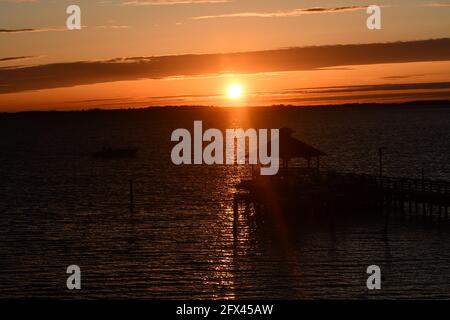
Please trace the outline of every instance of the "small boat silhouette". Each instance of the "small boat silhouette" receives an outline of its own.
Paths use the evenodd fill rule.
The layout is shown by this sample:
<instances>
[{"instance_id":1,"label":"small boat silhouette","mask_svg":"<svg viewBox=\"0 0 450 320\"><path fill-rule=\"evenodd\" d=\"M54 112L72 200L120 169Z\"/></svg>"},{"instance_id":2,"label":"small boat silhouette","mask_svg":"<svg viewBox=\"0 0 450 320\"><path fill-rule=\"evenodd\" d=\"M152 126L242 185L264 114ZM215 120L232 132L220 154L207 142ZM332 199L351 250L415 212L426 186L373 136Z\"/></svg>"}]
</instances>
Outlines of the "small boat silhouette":
<instances>
[{"instance_id":1,"label":"small boat silhouette","mask_svg":"<svg viewBox=\"0 0 450 320\"><path fill-rule=\"evenodd\" d=\"M135 156L136 154L139 150L139 148L130 147L124 148L117 148L103 147L101 151L96 152L92 154L92 157L97 158L113 159L116 158L129 158Z\"/></svg>"}]
</instances>

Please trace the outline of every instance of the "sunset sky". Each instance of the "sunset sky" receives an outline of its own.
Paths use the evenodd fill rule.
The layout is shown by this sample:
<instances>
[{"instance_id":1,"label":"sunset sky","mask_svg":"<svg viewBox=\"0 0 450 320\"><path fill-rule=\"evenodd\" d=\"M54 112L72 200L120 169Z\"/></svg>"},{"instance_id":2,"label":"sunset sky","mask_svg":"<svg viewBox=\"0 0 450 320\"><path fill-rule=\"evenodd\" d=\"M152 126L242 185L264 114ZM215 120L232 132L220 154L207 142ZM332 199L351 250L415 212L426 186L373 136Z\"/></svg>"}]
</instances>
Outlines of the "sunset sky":
<instances>
[{"instance_id":1,"label":"sunset sky","mask_svg":"<svg viewBox=\"0 0 450 320\"><path fill-rule=\"evenodd\" d=\"M450 2L417 0L377 1L345 0L168 0L151 1L113 0L108 1L16 0L0 0L0 111L49 110L64 110L98 108L122 108L164 105L253 105L292 104L298 105L396 101L450 98ZM72 4L80 5L82 15L82 30L66 30L66 7ZM366 7L373 4L382 6L382 30L368 30ZM229 96L231 85L242 90L242 94Z\"/></svg>"}]
</instances>

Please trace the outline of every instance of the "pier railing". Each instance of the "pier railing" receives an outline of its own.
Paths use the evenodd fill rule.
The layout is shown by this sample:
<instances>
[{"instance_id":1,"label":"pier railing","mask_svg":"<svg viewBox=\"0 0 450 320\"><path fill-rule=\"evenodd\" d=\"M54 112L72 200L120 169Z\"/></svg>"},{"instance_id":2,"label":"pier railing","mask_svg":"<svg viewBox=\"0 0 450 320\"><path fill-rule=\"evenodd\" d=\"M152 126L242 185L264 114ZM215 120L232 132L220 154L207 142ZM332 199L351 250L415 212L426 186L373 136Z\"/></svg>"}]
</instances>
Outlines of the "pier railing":
<instances>
[{"instance_id":1,"label":"pier railing","mask_svg":"<svg viewBox=\"0 0 450 320\"><path fill-rule=\"evenodd\" d=\"M450 195L450 182L425 179L421 179L398 177L381 177L373 175L362 174L358 174L354 175L362 179L366 179L371 182L375 184L379 189L389 191L396 192L410 192L431 193L446 194Z\"/></svg>"},{"instance_id":2,"label":"pier railing","mask_svg":"<svg viewBox=\"0 0 450 320\"><path fill-rule=\"evenodd\" d=\"M422 217L429 221L449 221L450 195L450 182L418 178L412 178L381 176L365 174L328 171L320 171L310 168L281 168L279 174L275 176L268 176L252 175L252 179L244 179L237 185L233 205L235 227L236 231L240 204L244 204L246 216L250 217L250 207L253 207L254 216L276 216L281 212L294 221L305 219L328 219L333 223L340 215L380 213L385 218L384 234L387 238L390 215L397 215L411 219Z\"/></svg>"},{"instance_id":3,"label":"pier railing","mask_svg":"<svg viewBox=\"0 0 450 320\"><path fill-rule=\"evenodd\" d=\"M258 175L252 175L252 180L256 182L260 179L265 180L271 179L273 180L298 181L308 179L312 180L317 179L324 181L332 179L338 180L361 181L372 185L382 190L394 192L408 192L431 193L443 194L450 195L450 181L443 181L427 179L417 178L398 177L382 176L359 173L328 171L322 171L318 172L316 169L306 168L291 167L289 168L281 168L279 174L273 177L262 177Z\"/></svg>"},{"instance_id":4,"label":"pier railing","mask_svg":"<svg viewBox=\"0 0 450 320\"><path fill-rule=\"evenodd\" d=\"M406 200L424 203L432 203L450 206L450 182L418 178L380 176L367 174L329 171L320 171L310 168L300 168L292 167L290 168L282 168L277 176L269 177L256 175L250 180L243 181L240 186L248 190L258 190L261 185L270 184L276 187L283 186L288 186L306 193L313 186L318 186L324 190L335 190L343 187L348 189L349 186L357 189L362 188L382 197L406 199Z\"/></svg>"}]
</instances>

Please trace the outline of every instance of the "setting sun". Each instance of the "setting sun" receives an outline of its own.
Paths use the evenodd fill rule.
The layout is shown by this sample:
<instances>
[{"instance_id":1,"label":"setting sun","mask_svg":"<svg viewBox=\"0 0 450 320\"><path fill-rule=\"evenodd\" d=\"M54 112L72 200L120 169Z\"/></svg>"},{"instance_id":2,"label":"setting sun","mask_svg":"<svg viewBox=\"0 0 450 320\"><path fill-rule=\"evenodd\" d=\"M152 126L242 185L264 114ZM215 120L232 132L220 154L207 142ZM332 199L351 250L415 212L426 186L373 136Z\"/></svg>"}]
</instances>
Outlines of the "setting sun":
<instances>
[{"instance_id":1,"label":"setting sun","mask_svg":"<svg viewBox=\"0 0 450 320\"><path fill-rule=\"evenodd\" d=\"M237 84L231 84L228 88L227 90L227 94L228 98L236 100L237 99L241 98L243 95L243 87Z\"/></svg>"}]
</instances>

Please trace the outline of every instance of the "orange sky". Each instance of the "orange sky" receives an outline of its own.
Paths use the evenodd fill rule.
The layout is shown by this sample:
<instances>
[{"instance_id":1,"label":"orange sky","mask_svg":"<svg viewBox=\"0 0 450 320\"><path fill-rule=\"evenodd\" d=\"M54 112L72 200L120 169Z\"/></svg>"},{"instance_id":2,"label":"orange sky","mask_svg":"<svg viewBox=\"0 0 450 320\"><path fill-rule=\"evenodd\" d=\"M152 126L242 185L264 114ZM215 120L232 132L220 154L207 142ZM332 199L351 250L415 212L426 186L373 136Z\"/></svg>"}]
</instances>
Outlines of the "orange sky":
<instances>
[{"instance_id":1,"label":"orange sky","mask_svg":"<svg viewBox=\"0 0 450 320\"><path fill-rule=\"evenodd\" d=\"M0 0L0 111L88 109L96 107L109 108L200 104L226 106L230 105L315 104L450 98L450 41L411 43L407 45L383 45L378 49L368 46L326 47L330 45L378 43L448 38L450 27L450 3L416 0L376 1L382 8L382 30L371 31L366 28L367 13L360 1L296 1L292 0L258 1L249 0L187 1L162 0L158 1L77 1L82 10L82 31L65 30L66 8L70 1L38 1ZM234 82L242 86L245 93L243 99L233 100L226 96L227 87ZM273 49L315 46L315 49L277 51ZM242 51L241 55L209 55ZM310 14L310 8L317 8Z\"/></svg>"}]
</instances>

